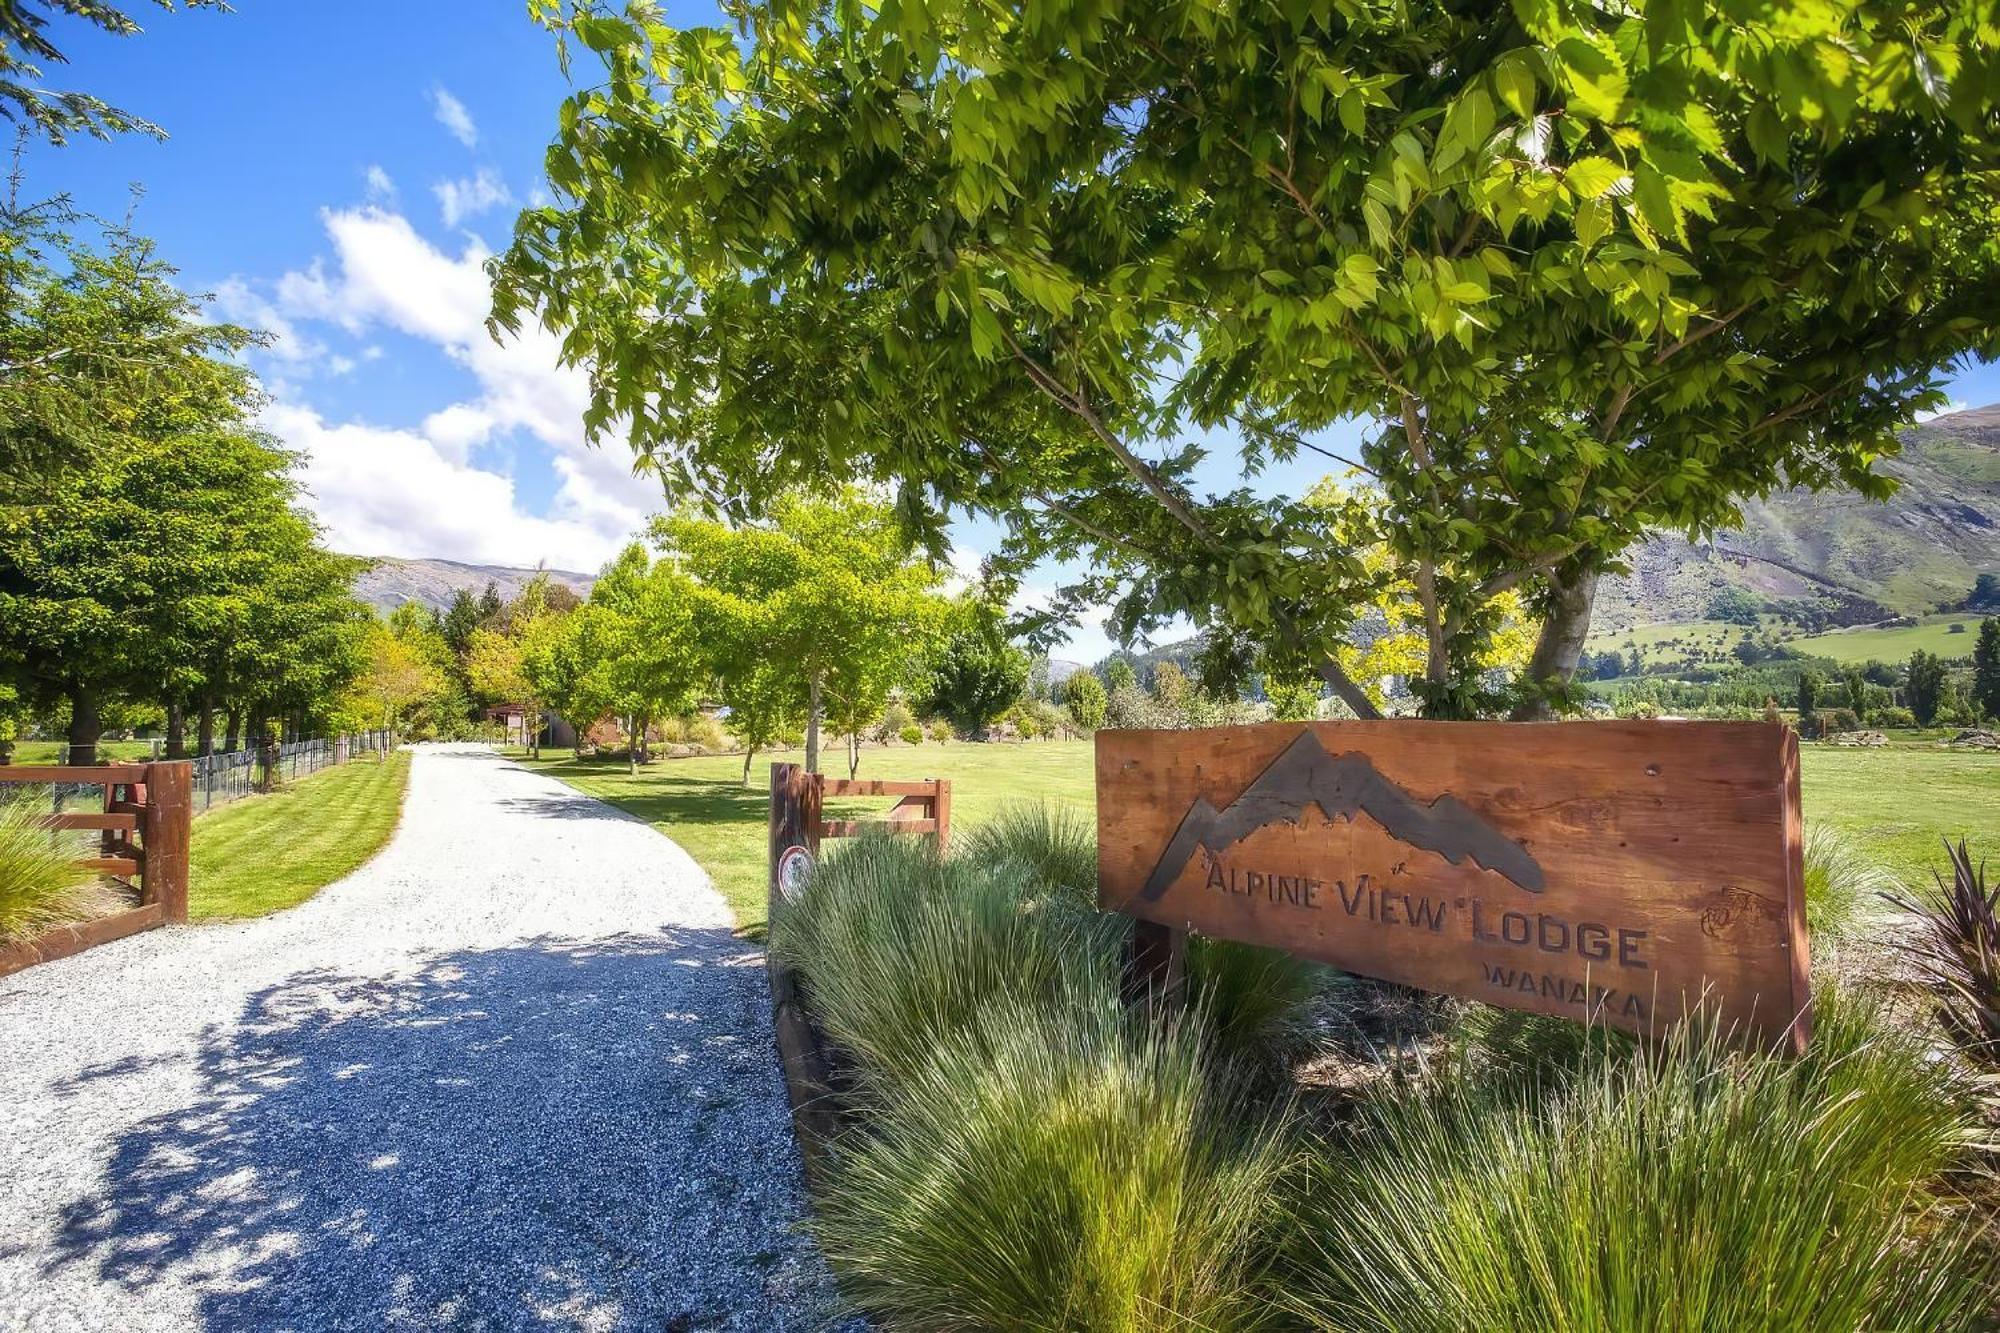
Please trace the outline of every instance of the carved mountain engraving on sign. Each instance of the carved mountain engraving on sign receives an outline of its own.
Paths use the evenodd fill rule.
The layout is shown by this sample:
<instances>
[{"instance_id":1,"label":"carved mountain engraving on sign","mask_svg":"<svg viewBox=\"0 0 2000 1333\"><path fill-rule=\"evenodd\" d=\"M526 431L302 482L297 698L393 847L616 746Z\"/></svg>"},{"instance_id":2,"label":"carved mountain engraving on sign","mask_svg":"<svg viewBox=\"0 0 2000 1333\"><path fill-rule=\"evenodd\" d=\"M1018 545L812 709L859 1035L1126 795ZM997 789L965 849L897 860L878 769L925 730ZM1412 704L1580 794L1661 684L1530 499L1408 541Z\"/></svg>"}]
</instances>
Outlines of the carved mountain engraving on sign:
<instances>
[{"instance_id":1,"label":"carved mountain engraving on sign","mask_svg":"<svg viewBox=\"0 0 2000 1333\"><path fill-rule=\"evenodd\" d=\"M1804 1045L1810 1026L1809 943L1804 911L1797 738L1785 727L1759 723L1588 722L1537 724L1379 720L1277 724L1179 731L1098 731L1098 904L1158 927L1279 949L1357 974L1545 1014L1657 1034L1702 1004L1738 1039Z\"/></svg>"},{"instance_id":2,"label":"carved mountain engraving on sign","mask_svg":"<svg viewBox=\"0 0 2000 1333\"><path fill-rule=\"evenodd\" d=\"M1545 888L1544 870L1523 846L1503 835L1458 799L1446 793L1426 804L1383 776L1365 754L1351 751L1331 756L1313 732L1304 732L1233 801L1220 811L1204 797L1196 797L1140 893L1145 901L1157 901L1177 879L1198 848L1215 857L1261 828L1280 822L1303 826L1308 809L1316 807L1329 822L1366 813L1391 835L1414 847L1435 853L1456 866L1469 860L1536 894Z\"/></svg>"}]
</instances>

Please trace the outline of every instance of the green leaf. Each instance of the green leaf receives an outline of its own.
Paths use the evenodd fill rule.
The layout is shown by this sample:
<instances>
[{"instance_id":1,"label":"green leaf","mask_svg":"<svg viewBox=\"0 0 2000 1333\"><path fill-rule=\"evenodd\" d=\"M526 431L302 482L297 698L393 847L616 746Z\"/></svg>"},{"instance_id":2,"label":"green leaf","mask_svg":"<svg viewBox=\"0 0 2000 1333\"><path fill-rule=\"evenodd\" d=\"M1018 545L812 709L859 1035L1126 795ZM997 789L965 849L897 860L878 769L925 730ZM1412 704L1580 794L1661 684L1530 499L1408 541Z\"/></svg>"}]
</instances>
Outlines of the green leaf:
<instances>
[{"instance_id":1,"label":"green leaf","mask_svg":"<svg viewBox=\"0 0 2000 1333\"><path fill-rule=\"evenodd\" d=\"M1576 159L1565 169L1565 178L1572 191L1582 200L1598 199L1610 193L1626 179L1625 169L1603 157L1594 155Z\"/></svg>"},{"instance_id":2,"label":"green leaf","mask_svg":"<svg viewBox=\"0 0 2000 1333\"><path fill-rule=\"evenodd\" d=\"M1495 88L1502 102L1520 118L1527 119L1533 117L1537 93L1537 83L1529 55L1524 51L1510 52L1496 64L1494 71Z\"/></svg>"}]
</instances>

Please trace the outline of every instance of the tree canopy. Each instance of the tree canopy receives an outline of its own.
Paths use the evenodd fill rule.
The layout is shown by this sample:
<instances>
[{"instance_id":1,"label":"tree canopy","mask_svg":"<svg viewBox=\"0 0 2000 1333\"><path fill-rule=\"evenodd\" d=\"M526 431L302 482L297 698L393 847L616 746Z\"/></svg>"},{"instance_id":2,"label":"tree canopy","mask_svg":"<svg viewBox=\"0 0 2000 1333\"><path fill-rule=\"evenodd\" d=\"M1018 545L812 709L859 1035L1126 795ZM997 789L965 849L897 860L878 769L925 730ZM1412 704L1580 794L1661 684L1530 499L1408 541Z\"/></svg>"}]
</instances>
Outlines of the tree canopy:
<instances>
[{"instance_id":1,"label":"tree canopy","mask_svg":"<svg viewBox=\"0 0 2000 1333\"><path fill-rule=\"evenodd\" d=\"M686 511L658 522L654 534L667 558L691 580L694 611L714 647L710 659L733 711L732 680L750 706L772 717L797 716L806 722L806 766L819 772L820 724L830 716L850 736L879 714L891 690L911 682L945 622L946 602L939 592L940 576L928 561L916 555L890 507L852 490L821 498L797 494L776 499L768 521L732 523Z\"/></svg>"},{"instance_id":2,"label":"tree canopy","mask_svg":"<svg viewBox=\"0 0 2000 1333\"><path fill-rule=\"evenodd\" d=\"M1358 713L1375 710L1338 655L1356 621L1393 583L1412 590L1424 643L1416 689L1434 714L1473 712L1501 592L1523 592L1543 628L1529 663L1538 701L1561 691L1583 642L1596 578L1648 526L1699 534L1733 518L1737 499L1784 485L1887 487L1871 469L1959 355L1999 351L2000 246L1993 229L2000 64L1981 4L1779 3L1610 10L1549 0L1502 5L1113 2L1091 7L746 3L739 31L667 28L651 8L538 0L544 22L604 66L565 102L547 164L556 202L524 213L497 273L496 322L545 321L592 376L591 428L623 437L674 481L749 514L797 484L892 481L903 521L935 543L954 505L1008 517L1014 561L1087 553L1093 565L1055 612L1112 599L1126 635L1182 617L1251 645L1280 671L1317 670ZM1360 485L1333 507L1202 481L1312 452L1341 421L1364 422Z\"/></svg>"},{"instance_id":3,"label":"tree canopy","mask_svg":"<svg viewBox=\"0 0 2000 1333\"><path fill-rule=\"evenodd\" d=\"M313 523L297 509L289 456L261 438L239 430L177 432L125 441L39 489L36 504L0 508L0 673L41 706L68 705L73 762L90 763L106 706L125 700L150 700L176 708L228 694L274 713L303 714L324 706L360 665L360 630L366 615L349 591L356 564L318 549Z\"/></svg>"}]
</instances>

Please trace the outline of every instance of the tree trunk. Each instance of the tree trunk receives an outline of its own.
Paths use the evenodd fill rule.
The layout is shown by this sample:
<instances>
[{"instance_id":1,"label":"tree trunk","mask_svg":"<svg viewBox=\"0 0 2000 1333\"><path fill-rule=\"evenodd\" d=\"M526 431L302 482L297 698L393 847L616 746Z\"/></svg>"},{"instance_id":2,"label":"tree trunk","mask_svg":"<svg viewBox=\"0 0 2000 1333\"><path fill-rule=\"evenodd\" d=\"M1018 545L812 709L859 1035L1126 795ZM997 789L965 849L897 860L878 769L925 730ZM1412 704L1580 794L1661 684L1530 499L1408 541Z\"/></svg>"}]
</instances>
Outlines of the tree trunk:
<instances>
[{"instance_id":1,"label":"tree trunk","mask_svg":"<svg viewBox=\"0 0 2000 1333\"><path fill-rule=\"evenodd\" d=\"M1369 720L1382 718L1382 714L1358 683L1353 680L1334 658L1328 657L1319 664L1319 673L1322 678L1359 719Z\"/></svg>"},{"instance_id":2,"label":"tree trunk","mask_svg":"<svg viewBox=\"0 0 2000 1333\"><path fill-rule=\"evenodd\" d=\"M849 760L849 776L852 780L858 774L860 738L858 732L850 732L848 738Z\"/></svg>"},{"instance_id":3,"label":"tree trunk","mask_svg":"<svg viewBox=\"0 0 2000 1333\"><path fill-rule=\"evenodd\" d=\"M1552 698L1567 688L1573 678L1589 631L1599 575L1594 571L1567 567L1551 572L1549 608L1527 671L1527 683L1534 691L1517 705L1510 716L1517 721L1552 720L1555 716Z\"/></svg>"},{"instance_id":4,"label":"tree trunk","mask_svg":"<svg viewBox=\"0 0 2000 1333\"><path fill-rule=\"evenodd\" d=\"M755 746L746 746L744 767L742 778L742 785L747 788L751 785L751 772L752 764L756 750Z\"/></svg>"},{"instance_id":5,"label":"tree trunk","mask_svg":"<svg viewBox=\"0 0 2000 1333\"><path fill-rule=\"evenodd\" d=\"M637 771L638 753L637 720L636 715L628 714L626 718L626 727L628 738L628 775L635 776Z\"/></svg>"},{"instance_id":6,"label":"tree trunk","mask_svg":"<svg viewBox=\"0 0 2000 1333\"><path fill-rule=\"evenodd\" d=\"M205 696L199 702L197 750L200 755L206 756L214 752L214 738L215 706L212 698Z\"/></svg>"},{"instance_id":7,"label":"tree trunk","mask_svg":"<svg viewBox=\"0 0 2000 1333\"><path fill-rule=\"evenodd\" d=\"M226 728L223 748L225 752L233 752L239 748L243 715L241 705L235 705L227 709L225 717Z\"/></svg>"},{"instance_id":8,"label":"tree trunk","mask_svg":"<svg viewBox=\"0 0 2000 1333\"><path fill-rule=\"evenodd\" d=\"M70 691L71 717L67 735L68 749L68 764L73 765L91 765L96 763L98 744L102 729L102 723L96 698L88 690L78 687Z\"/></svg>"},{"instance_id":9,"label":"tree trunk","mask_svg":"<svg viewBox=\"0 0 2000 1333\"><path fill-rule=\"evenodd\" d=\"M821 716L823 711L821 678L816 674L809 679L809 708L805 744L805 757L804 766L807 773L819 774Z\"/></svg>"},{"instance_id":10,"label":"tree trunk","mask_svg":"<svg viewBox=\"0 0 2000 1333\"><path fill-rule=\"evenodd\" d=\"M164 758L171 760L187 759L186 744L186 722L184 706L178 702L169 702L166 711L166 729Z\"/></svg>"}]
</instances>

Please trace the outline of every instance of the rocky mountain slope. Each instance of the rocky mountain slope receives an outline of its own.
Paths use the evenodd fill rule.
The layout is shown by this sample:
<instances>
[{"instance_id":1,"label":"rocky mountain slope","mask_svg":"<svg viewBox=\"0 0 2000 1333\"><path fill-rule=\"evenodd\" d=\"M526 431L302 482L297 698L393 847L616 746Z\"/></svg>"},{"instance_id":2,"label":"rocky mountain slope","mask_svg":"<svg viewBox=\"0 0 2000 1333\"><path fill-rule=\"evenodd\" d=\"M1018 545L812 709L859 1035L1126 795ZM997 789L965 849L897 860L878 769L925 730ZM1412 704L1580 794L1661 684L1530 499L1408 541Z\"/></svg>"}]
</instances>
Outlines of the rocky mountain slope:
<instances>
[{"instance_id":1,"label":"rocky mountain slope","mask_svg":"<svg viewBox=\"0 0 2000 1333\"><path fill-rule=\"evenodd\" d=\"M382 557L356 579L355 593L361 599L384 614L402 603L414 601L441 611L449 605L456 591L462 588L477 597L491 581L503 600L514 598L540 570L496 565L478 565L438 559L406 559ZM548 570L551 580L581 595L587 595L595 576L570 571Z\"/></svg>"},{"instance_id":2,"label":"rocky mountain slope","mask_svg":"<svg viewBox=\"0 0 2000 1333\"><path fill-rule=\"evenodd\" d=\"M1906 433L1902 454L1878 467L1901 484L1891 500L1878 504L1847 491L1817 495L1795 490L1745 504L1741 526L1696 547L1677 538L1655 538L1631 553L1631 573L1601 587L1594 624L1599 631L1707 619L1718 597L1733 589L1769 604L1808 600L1818 603L1836 623L1855 624L1953 607L1967 595L1978 573L2000 571L2000 404L1939 417Z\"/></svg>"}]
</instances>

